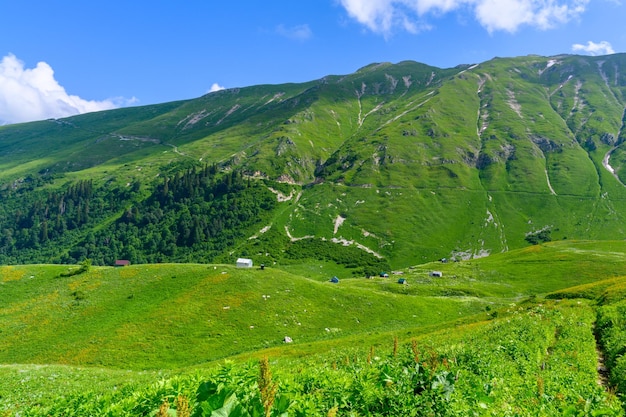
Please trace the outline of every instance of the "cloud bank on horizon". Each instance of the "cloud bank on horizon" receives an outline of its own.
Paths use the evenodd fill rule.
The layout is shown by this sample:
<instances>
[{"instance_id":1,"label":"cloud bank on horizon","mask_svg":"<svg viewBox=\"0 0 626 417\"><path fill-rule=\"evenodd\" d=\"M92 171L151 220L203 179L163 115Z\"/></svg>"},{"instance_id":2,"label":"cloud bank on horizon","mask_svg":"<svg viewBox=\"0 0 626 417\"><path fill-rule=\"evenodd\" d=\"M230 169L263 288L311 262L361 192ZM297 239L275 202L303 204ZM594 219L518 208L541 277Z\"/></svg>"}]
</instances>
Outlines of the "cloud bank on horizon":
<instances>
[{"instance_id":1,"label":"cloud bank on horizon","mask_svg":"<svg viewBox=\"0 0 626 417\"><path fill-rule=\"evenodd\" d=\"M551 28L577 18L584 12L590 0L566 0L562 1L552 0L340 0L341 4L350 16L374 32L387 36L392 35L395 29L401 28L411 33L415 33L432 28L426 20L427 15L436 16L455 11L470 11L481 25L489 32L499 31L514 32L524 25L536 27L543 30Z\"/></svg>"},{"instance_id":2,"label":"cloud bank on horizon","mask_svg":"<svg viewBox=\"0 0 626 417\"><path fill-rule=\"evenodd\" d=\"M3 57L0 63L0 124L16 123L53 118L61 118L83 113L112 109L122 106L133 104L137 99L109 99L101 101L87 100L75 95L68 94L55 78L53 69L45 62L40 62L33 68L25 68L25 64L12 54Z\"/></svg>"}]
</instances>

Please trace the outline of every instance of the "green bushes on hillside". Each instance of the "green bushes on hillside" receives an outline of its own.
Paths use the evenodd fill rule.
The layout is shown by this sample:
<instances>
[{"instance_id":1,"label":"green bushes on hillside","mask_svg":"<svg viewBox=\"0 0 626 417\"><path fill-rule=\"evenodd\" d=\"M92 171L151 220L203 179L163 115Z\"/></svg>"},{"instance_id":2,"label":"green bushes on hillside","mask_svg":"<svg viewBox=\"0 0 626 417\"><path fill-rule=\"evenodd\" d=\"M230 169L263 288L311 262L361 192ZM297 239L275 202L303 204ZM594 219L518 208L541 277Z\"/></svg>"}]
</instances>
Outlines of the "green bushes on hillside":
<instances>
[{"instance_id":1,"label":"green bushes on hillside","mask_svg":"<svg viewBox=\"0 0 626 417\"><path fill-rule=\"evenodd\" d=\"M389 271L390 267L387 261L357 248L352 246L344 246L331 242L319 239L303 239L290 243L285 251L285 258L293 260L312 259L325 260L330 261L349 268L354 268L353 274L360 276L376 276L382 271Z\"/></svg>"},{"instance_id":2,"label":"green bushes on hillside","mask_svg":"<svg viewBox=\"0 0 626 417\"><path fill-rule=\"evenodd\" d=\"M597 330L605 356L605 365L610 370L609 375L609 382L622 395L626 395L626 301L620 301L613 304L604 305L599 308L596 326Z\"/></svg>"},{"instance_id":3,"label":"green bushes on hillside","mask_svg":"<svg viewBox=\"0 0 626 417\"><path fill-rule=\"evenodd\" d=\"M608 378L604 382L611 390L615 390L622 398L626 393L626 302L623 297L626 292L626 279L621 276L589 284L574 287L570 289L553 293L549 296L556 299L571 298L585 298L598 304L594 331L600 348L601 361L598 366L602 378Z\"/></svg>"},{"instance_id":4,"label":"green bushes on hillside","mask_svg":"<svg viewBox=\"0 0 626 417\"><path fill-rule=\"evenodd\" d=\"M551 230L548 228L546 228L535 232L527 233L525 239L529 244L536 245L542 243L550 242L552 240L551 235Z\"/></svg>"}]
</instances>

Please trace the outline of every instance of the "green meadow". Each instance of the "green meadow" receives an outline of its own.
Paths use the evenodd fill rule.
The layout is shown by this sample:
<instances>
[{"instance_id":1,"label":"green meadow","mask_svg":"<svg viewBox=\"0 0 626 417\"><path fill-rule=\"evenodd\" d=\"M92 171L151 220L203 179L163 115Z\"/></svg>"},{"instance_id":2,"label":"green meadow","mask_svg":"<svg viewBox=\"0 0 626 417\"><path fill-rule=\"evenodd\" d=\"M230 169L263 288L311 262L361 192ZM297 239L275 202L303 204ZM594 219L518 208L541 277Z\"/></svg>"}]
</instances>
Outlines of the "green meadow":
<instances>
[{"instance_id":1,"label":"green meadow","mask_svg":"<svg viewBox=\"0 0 626 417\"><path fill-rule=\"evenodd\" d=\"M276 385L276 403L268 415L401 415L413 407L422 407L425 415L500 415L497 410L509 409L509 415L588 415L623 414L614 388L623 384L619 375L599 386L595 322L598 309L621 308L626 277L626 242L559 241L469 261L423 264L389 272L389 277L359 278L321 264L244 269L224 264L158 264L121 267L91 267L79 274L77 265L0 266L0 393L0 406L6 415L115 415L143 415L157 412L166 400L172 414L181 395L193 415L220 415L217 410L225 415L255 415L259 410L259 363L266 357ZM340 278L338 283L331 283L329 271ZM425 393L411 394L419 385ZM619 363L620 352L611 355Z\"/></svg>"}]
</instances>

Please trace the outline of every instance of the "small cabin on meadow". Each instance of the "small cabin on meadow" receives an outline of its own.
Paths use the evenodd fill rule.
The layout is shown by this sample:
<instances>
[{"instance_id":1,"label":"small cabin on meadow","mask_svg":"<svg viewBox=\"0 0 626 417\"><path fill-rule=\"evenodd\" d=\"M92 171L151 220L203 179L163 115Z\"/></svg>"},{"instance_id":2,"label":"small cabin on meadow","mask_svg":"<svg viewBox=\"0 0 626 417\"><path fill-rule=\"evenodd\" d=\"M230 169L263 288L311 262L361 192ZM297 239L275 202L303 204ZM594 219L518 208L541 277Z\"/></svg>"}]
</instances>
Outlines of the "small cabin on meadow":
<instances>
[{"instance_id":1,"label":"small cabin on meadow","mask_svg":"<svg viewBox=\"0 0 626 417\"><path fill-rule=\"evenodd\" d=\"M236 267L239 268L252 268L253 266L253 262L251 259L243 258L238 258L236 262Z\"/></svg>"},{"instance_id":2,"label":"small cabin on meadow","mask_svg":"<svg viewBox=\"0 0 626 417\"><path fill-rule=\"evenodd\" d=\"M114 266L117 267L122 267L131 265L129 260L115 260Z\"/></svg>"},{"instance_id":3,"label":"small cabin on meadow","mask_svg":"<svg viewBox=\"0 0 626 417\"><path fill-rule=\"evenodd\" d=\"M428 274L432 277L442 277L443 275L441 271L432 271Z\"/></svg>"},{"instance_id":4,"label":"small cabin on meadow","mask_svg":"<svg viewBox=\"0 0 626 417\"><path fill-rule=\"evenodd\" d=\"M339 281L338 277L334 276L330 279L331 284L332 283L339 283Z\"/></svg>"}]
</instances>

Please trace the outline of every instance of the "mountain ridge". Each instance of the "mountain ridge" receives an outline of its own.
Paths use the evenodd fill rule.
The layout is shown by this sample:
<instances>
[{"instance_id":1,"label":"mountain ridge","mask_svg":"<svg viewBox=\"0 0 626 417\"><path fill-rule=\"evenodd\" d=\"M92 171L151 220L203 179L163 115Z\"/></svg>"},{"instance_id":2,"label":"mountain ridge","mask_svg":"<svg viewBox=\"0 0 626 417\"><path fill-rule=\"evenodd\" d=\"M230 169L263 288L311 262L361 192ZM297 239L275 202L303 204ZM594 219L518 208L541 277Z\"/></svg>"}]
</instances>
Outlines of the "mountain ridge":
<instances>
[{"instance_id":1,"label":"mountain ridge","mask_svg":"<svg viewBox=\"0 0 626 417\"><path fill-rule=\"evenodd\" d=\"M470 258L528 245L528 237L547 230L553 239L624 239L622 200L626 199L626 153L623 148L626 107L626 53L600 57L573 56L497 58L482 63L442 69L410 61L370 64L349 75L330 75L310 82L252 86L218 91L195 99L81 115L63 119L0 127L0 181L5 203L2 226L14 236L22 233L41 234L42 213L25 228L8 221L25 202L19 190L63 189L85 177L92 178L95 186L130 194L120 205L141 211L164 177L210 165L223 174L239 170L243 177L271 188L282 182L282 193L300 198L284 201L241 231L222 256L238 251L262 260L258 246L270 249L272 261L280 261L283 249L303 237L323 239L366 248L388 260L391 265L404 266L442 257ZM75 240L83 244L91 229L106 229L107 224L123 222L119 207L77 231ZM18 259L6 238L0 259ZM269 226L278 241L261 243L268 235L255 233ZM142 246L141 253L146 253L145 243L124 241L122 247ZM58 255L52 259L74 261L81 257ZM96 248L107 239L98 235ZM209 220L211 213L195 213ZM111 262L98 254L99 263ZM186 259L166 256L165 261Z\"/></svg>"}]
</instances>

